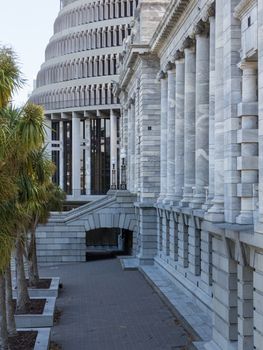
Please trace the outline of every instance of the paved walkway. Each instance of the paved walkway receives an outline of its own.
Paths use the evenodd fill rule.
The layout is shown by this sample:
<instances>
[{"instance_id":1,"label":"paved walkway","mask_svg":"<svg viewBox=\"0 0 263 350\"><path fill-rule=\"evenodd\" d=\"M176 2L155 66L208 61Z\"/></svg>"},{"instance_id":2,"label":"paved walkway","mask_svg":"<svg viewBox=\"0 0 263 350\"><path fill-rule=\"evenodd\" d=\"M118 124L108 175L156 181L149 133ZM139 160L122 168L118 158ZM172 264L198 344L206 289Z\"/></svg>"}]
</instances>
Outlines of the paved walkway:
<instances>
[{"instance_id":1,"label":"paved walkway","mask_svg":"<svg viewBox=\"0 0 263 350\"><path fill-rule=\"evenodd\" d=\"M191 342L191 337L144 278L139 271L122 271L119 260L115 259L45 268L41 273L50 276L60 276L64 285L64 289L57 301L57 305L63 312L59 325L53 328L52 339L61 345L64 350L175 350L192 349Z\"/></svg>"}]
</instances>

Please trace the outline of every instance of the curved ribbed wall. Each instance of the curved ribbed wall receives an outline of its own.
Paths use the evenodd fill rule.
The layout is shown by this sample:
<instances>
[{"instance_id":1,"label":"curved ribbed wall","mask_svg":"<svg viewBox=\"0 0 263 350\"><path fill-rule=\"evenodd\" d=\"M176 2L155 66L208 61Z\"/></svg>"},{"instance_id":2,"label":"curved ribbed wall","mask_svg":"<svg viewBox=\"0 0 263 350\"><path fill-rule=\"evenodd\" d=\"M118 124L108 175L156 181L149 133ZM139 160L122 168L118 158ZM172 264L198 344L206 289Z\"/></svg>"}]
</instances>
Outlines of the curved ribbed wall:
<instances>
[{"instance_id":1,"label":"curved ribbed wall","mask_svg":"<svg viewBox=\"0 0 263 350\"><path fill-rule=\"evenodd\" d=\"M47 122L51 126L47 129L49 142L48 149L57 168L54 180L74 199L81 199L88 195L104 194L110 187L115 188L119 180L119 154L118 137L120 108L118 99L113 95L113 84L118 81L117 67L119 55L123 49L123 39L130 34L130 23L139 0L61 0L61 9L54 23L54 33L47 46L45 54L45 60L37 76L36 87L31 96L31 101L44 106Z\"/></svg>"},{"instance_id":2,"label":"curved ribbed wall","mask_svg":"<svg viewBox=\"0 0 263 350\"><path fill-rule=\"evenodd\" d=\"M122 49L122 41L130 32L130 20L137 5L138 0L96 0L64 1L64 5L55 21L54 28L54 34L46 48L45 61L37 77L36 88L32 95L31 100L44 106L47 111L79 107L79 108L102 105L117 104L118 102L112 93L112 82L118 80L117 72L118 56Z\"/></svg>"}]
</instances>

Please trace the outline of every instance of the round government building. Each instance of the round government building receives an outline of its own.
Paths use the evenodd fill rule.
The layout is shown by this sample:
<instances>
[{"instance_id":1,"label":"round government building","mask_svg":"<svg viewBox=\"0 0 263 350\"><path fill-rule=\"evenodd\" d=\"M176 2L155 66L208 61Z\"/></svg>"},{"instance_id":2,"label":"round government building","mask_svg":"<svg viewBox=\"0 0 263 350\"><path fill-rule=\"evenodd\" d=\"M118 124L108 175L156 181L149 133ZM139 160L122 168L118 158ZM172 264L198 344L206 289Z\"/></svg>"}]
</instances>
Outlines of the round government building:
<instances>
[{"instance_id":1,"label":"round government building","mask_svg":"<svg viewBox=\"0 0 263 350\"><path fill-rule=\"evenodd\" d=\"M45 60L37 76L36 87L31 96L31 101L44 106L47 125L48 141L48 149L57 168L53 180L68 194L68 200L78 201L90 199L92 195L98 195L105 194L111 187L115 188L119 180L120 153L119 144L119 131L120 107L118 98L113 95L113 85L119 81L117 72L119 56L123 49L123 40L131 33L130 23L136 9L138 0L61 0L61 8L54 24L54 34L47 45L45 53Z\"/></svg>"}]
</instances>

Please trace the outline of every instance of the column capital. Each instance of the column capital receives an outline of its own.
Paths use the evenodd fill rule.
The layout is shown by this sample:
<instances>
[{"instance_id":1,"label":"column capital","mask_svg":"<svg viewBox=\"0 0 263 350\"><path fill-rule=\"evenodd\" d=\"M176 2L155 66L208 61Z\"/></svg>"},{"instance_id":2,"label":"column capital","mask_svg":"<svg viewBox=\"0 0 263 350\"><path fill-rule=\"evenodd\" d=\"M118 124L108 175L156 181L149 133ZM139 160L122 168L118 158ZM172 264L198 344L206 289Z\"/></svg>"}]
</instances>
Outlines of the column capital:
<instances>
[{"instance_id":1,"label":"column capital","mask_svg":"<svg viewBox=\"0 0 263 350\"><path fill-rule=\"evenodd\" d=\"M180 49L180 51L184 51L185 49L194 48L195 48L195 42L194 38L192 38L189 36L187 37L183 40L182 45Z\"/></svg>"},{"instance_id":2,"label":"column capital","mask_svg":"<svg viewBox=\"0 0 263 350\"><path fill-rule=\"evenodd\" d=\"M215 3L214 0L211 4L211 2L207 5L206 9L202 18L203 22L208 22L211 17L215 17Z\"/></svg>"},{"instance_id":3,"label":"column capital","mask_svg":"<svg viewBox=\"0 0 263 350\"><path fill-rule=\"evenodd\" d=\"M171 71L175 69L175 66L174 62L170 61L169 61L165 64L164 69L166 73L169 71Z\"/></svg>"},{"instance_id":4,"label":"column capital","mask_svg":"<svg viewBox=\"0 0 263 350\"><path fill-rule=\"evenodd\" d=\"M258 69L258 65L256 61L253 61L243 60L238 63L238 69L239 67L242 71L249 70L256 70Z\"/></svg>"},{"instance_id":5,"label":"column capital","mask_svg":"<svg viewBox=\"0 0 263 350\"><path fill-rule=\"evenodd\" d=\"M130 109L131 105L134 105L135 101L136 100L132 97L130 97L128 101L128 106Z\"/></svg>"},{"instance_id":6,"label":"column capital","mask_svg":"<svg viewBox=\"0 0 263 350\"><path fill-rule=\"evenodd\" d=\"M175 53L174 57L174 61L176 62L184 59L184 52L183 52L179 50L178 49Z\"/></svg>"},{"instance_id":7,"label":"column capital","mask_svg":"<svg viewBox=\"0 0 263 350\"><path fill-rule=\"evenodd\" d=\"M158 72L157 77L158 82L159 81L163 79L166 79L167 77L166 71L165 73L162 69L161 71Z\"/></svg>"},{"instance_id":8,"label":"column capital","mask_svg":"<svg viewBox=\"0 0 263 350\"><path fill-rule=\"evenodd\" d=\"M207 22L205 22L202 20L199 21L199 22L194 25L192 34L191 35L193 38L197 36L207 36L209 31L209 27Z\"/></svg>"}]
</instances>

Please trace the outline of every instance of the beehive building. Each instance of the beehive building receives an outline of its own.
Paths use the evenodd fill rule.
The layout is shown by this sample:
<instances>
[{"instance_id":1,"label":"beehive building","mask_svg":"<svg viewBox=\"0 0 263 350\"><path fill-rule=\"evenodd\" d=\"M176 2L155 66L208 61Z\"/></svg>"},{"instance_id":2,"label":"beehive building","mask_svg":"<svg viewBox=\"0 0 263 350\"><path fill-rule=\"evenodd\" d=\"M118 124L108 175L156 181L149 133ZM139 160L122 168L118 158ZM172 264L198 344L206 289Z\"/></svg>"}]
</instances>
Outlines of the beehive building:
<instances>
[{"instance_id":1,"label":"beehive building","mask_svg":"<svg viewBox=\"0 0 263 350\"><path fill-rule=\"evenodd\" d=\"M68 194L68 199L77 200L87 200L93 195L105 194L111 186L115 187L119 176L119 148L118 144L120 109L118 98L113 95L113 84L118 81L117 69L118 63L118 56L122 49L123 39L130 34L130 22L138 1L134 0L121 1L115 0L70 0L61 0L61 9L54 23L54 34L47 45L45 53L45 60L37 76L36 87L31 97L31 101L44 106L48 129L49 151L57 168L54 180Z\"/></svg>"}]
</instances>

